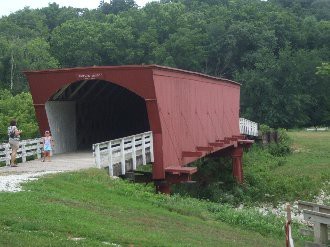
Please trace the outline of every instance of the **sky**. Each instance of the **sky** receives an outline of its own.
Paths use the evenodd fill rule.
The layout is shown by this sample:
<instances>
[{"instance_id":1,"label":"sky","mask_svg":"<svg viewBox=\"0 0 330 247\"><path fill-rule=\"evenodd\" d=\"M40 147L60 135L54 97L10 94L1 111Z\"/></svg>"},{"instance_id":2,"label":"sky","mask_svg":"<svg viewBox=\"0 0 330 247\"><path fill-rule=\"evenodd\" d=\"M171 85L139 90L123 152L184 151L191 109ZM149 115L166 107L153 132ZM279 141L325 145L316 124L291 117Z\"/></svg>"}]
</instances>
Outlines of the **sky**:
<instances>
[{"instance_id":1,"label":"sky","mask_svg":"<svg viewBox=\"0 0 330 247\"><path fill-rule=\"evenodd\" d=\"M60 7L66 6L70 6L80 8L88 8L93 9L98 7L100 0L69 0L71 1L65 0L0 0L0 17L5 16L24 8L24 7L28 6L33 9L38 8L47 7L49 2L55 2L60 5ZM144 6L147 2L151 2L153 0L135 0L135 1L140 7ZM104 1L109 2L109 0Z\"/></svg>"}]
</instances>

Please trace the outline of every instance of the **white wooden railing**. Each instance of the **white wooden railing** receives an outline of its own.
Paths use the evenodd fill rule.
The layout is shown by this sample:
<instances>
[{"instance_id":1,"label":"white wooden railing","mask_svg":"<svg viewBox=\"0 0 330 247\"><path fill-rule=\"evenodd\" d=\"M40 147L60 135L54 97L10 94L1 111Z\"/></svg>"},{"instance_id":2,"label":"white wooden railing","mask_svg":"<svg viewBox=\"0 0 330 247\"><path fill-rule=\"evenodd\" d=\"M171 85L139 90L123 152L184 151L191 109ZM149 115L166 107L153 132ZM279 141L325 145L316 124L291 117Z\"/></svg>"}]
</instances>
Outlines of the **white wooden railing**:
<instances>
[{"instance_id":1,"label":"white wooden railing","mask_svg":"<svg viewBox=\"0 0 330 247\"><path fill-rule=\"evenodd\" d=\"M19 142L19 147L16 158L22 158L22 162L25 163L27 158L33 156L37 155L38 158L41 158L41 152L42 146L40 137L36 139L33 139L23 140ZM0 145L0 162L5 162L8 166L10 163L11 156L10 158L11 150L10 145L7 143L3 143L1 144Z\"/></svg>"},{"instance_id":2,"label":"white wooden railing","mask_svg":"<svg viewBox=\"0 0 330 247\"><path fill-rule=\"evenodd\" d=\"M240 118L239 121L240 134L248 135L253 136L258 136L258 125L257 123L244 118Z\"/></svg>"},{"instance_id":3,"label":"white wooden railing","mask_svg":"<svg viewBox=\"0 0 330 247\"><path fill-rule=\"evenodd\" d=\"M137 157L142 156L142 164L145 165L147 164L146 154L149 153L150 155L150 161L154 163L153 142L152 131L135 135L117 139L99 143L93 144L93 154L95 158L95 163L98 168L109 167L109 175L112 176L114 175L113 169L113 165L119 163L121 164L121 173L123 176L126 172L126 161L132 159L133 166L133 170L136 170L136 166L140 165L137 160Z\"/></svg>"}]
</instances>

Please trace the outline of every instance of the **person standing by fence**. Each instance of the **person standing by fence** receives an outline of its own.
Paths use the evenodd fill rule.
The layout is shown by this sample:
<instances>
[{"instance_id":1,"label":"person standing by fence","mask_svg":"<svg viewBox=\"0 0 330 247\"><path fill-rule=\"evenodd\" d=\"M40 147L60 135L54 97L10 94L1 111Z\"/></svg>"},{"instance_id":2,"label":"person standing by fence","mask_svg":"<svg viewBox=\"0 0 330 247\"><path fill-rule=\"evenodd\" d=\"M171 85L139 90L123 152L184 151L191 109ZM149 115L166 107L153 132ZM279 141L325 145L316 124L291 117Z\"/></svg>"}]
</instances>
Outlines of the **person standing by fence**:
<instances>
[{"instance_id":1,"label":"person standing by fence","mask_svg":"<svg viewBox=\"0 0 330 247\"><path fill-rule=\"evenodd\" d=\"M15 119L11 120L10 125L8 128L8 133L9 143L12 150L11 157L10 165L11 167L15 167L17 166L16 163L15 165L17 152L19 148L20 134L23 132L20 130L18 130L17 125L16 127L17 123Z\"/></svg>"}]
</instances>

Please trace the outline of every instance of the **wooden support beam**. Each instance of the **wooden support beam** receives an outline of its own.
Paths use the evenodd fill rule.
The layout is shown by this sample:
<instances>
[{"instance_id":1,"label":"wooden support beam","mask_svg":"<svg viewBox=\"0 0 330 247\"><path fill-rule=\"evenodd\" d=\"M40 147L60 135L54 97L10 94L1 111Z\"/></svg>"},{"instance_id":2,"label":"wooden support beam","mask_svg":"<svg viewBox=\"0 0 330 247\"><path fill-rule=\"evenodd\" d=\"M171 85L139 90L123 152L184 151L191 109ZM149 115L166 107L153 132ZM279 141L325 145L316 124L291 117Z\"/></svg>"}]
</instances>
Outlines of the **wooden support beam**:
<instances>
[{"instance_id":1,"label":"wooden support beam","mask_svg":"<svg viewBox=\"0 0 330 247\"><path fill-rule=\"evenodd\" d=\"M243 168L242 163L243 149L242 147L238 147L233 150L232 149L231 158L232 156L233 177L235 178L238 183L243 183Z\"/></svg>"},{"instance_id":2,"label":"wooden support beam","mask_svg":"<svg viewBox=\"0 0 330 247\"><path fill-rule=\"evenodd\" d=\"M231 136L234 137L238 139L246 139L246 136L244 135L235 135Z\"/></svg>"},{"instance_id":3,"label":"wooden support beam","mask_svg":"<svg viewBox=\"0 0 330 247\"><path fill-rule=\"evenodd\" d=\"M195 150L200 151L213 151L214 148L210 146L205 147L201 146L199 146L195 148L197 149Z\"/></svg>"},{"instance_id":4,"label":"wooden support beam","mask_svg":"<svg viewBox=\"0 0 330 247\"><path fill-rule=\"evenodd\" d=\"M98 81L95 81L85 93L82 97L80 97L79 101L81 101L91 93L96 86Z\"/></svg>"},{"instance_id":5,"label":"wooden support beam","mask_svg":"<svg viewBox=\"0 0 330 247\"><path fill-rule=\"evenodd\" d=\"M165 168L165 172L175 174L173 173L178 174L192 174L196 172L197 172L197 167L185 167L176 166L172 167L167 167Z\"/></svg>"},{"instance_id":6,"label":"wooden support beam","mask_svg":"<svg viewBox=\"0 0 330 247\"><path fill-rule=\"evenodd\" d=\"M330 206L329 206L318 204L311 202L303 201L299 200L298 203L298 209L302 210L307 209L305 210L310 210L318 212L330 214Z\"/></svg>"},{"instance_id":7,"label":"wooden support beam","mask_svg":"<svg viewBox=\"0 0 330 247\"><path fill-rule=\"evenodd\" d=\"M304 219L308 221L310 221L314 223L314 241L318 244L322 245L326 245L328 241L328 227L326 226L330 225L330 214L313 211L304 209L303 211Z\"/></svg>"},{"instance_id":8,"label":"wooden support beam","mask_svg":"<svg viewBox=\"0 0 330 247\"><path fill-rule=\"evenodd\" d=\"M200 157L204 154L202 152L190 151L183 151L182 153L182 157Z\"/></svg>"},{"instance_id":9,"label":"wooden support beam","mask_svg":"<svg viewBox=\"0 0 330 247\"><path fill-rule=\"evenodd\" d=\"M214 143L209 143L210 146L215 147L223 147L224 145L224 143L216 142Z\"/></svg>"},{"instance_id":10,"label":"wooden support beam","mask_svg":"<svg viewBox=\"0 0 330 247\"><path fill-rule=\"evenodd\" d=\"M226 143L225 142L224 140L216 140L216 142L222 143Z\"/></svg>"},{"instance_id":11,"label":"wooden support beam","mask_svg":"<svg viewBox=\"0 0 330 247\"><path fill-rule=\"evenodd\" d=\"M84 80L84 81L80 83L77 87L72 93L72 94L69 95L68 99L71 100L78 92L88 81L89 80Z\"/></svg>"},{"instance_id":12,"label":"wooden support beam","mask_svg":"<svg viewBox=\"0 0 330 247\"><path fill-rule=\"evenodd\" d=\"M254 142L254 140L238 140L237 142L240 144L253 144Z\"/></svg>"},{"instance_id":13,"label":"wooden support beam","mask_svg":"<svg viewBox=\"0 0 330 247\"><path fill-rule=\"evenodd\" d=\"M224 139L224 143L226 144L230 144L230 140L231 142L230 138L226 137Z\"/></svg>"},{"instance_id":14,"label":"wooden support beam","mask_svg":"<svg viewBox=\"0 0 330 247\"><path fill-rule=\"evenodd\" d=\"M62 94L71 84L68 84L66 85L61 89L53 96L51 100L55 100L54 101L58 99Z\"/></svg>"}]
</instances>

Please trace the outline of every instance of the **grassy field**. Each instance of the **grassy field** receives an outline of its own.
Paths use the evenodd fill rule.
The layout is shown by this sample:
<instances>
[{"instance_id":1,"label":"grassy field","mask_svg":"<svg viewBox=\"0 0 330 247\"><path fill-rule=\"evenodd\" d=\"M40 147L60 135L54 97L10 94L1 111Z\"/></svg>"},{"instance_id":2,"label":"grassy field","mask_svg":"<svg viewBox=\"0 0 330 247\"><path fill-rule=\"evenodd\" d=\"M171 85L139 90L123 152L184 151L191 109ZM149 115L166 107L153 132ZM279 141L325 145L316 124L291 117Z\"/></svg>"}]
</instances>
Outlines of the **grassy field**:
<instances>
[{"instance_id":1,"label":"grassy field","mask_svg":"<svg viewBox=\"0 0 330 247\"><path fill-rule=\"evenodd\" d=\"M235 213L234 209L208 202L199 201L195 199L183 198L176 196L172 197L154 194L151 187L131 184L123 181L109 179L105 172L93 169L81 172L52 175L24 185L25 191L17 193L0 193L0 246L135 246L283 246L282 222L275 223L273 218L259 220L253 218L253 213ZM76 242L74 238L83 238Z\"/></svg>"},{"instance_id":2,"label":"grassy field","mask_svg":"<svg viewBox=\"0 0 330 247\"><path fill-rule=\"evenodd\" d=\"M247 184L246 185L244 199L254 201L269 201L275 204L282 202L291 202L297 200L313 200L319 193L322 188L329 196L330 192L330 187L329 183L330 179L330 132L315 132L296 131L292 132L287 132L293 141L292 147L293 151L290 155L283 157L276 157L255 146L250 152L245 155L245 172Z\"/></svg>"},{"instance_id":3,"label":"grassy field","mask_svg":"<svg viewBox=\"0 0 330 247\"><path fill-rule=\"evenodd\" d=\"M280 167L274 175L279 176L294 177L306 181L305 186L302 186L300 191L301 195L306 195L306 199L310 198L318 194L322 188L329 196L330 194L330 132L307 132L303 131L301 132L289 132L290 137L294 139L293 150L293 154L287 158L287 162L289 165L285 167Z\"/></svg>"}]
</instances>

